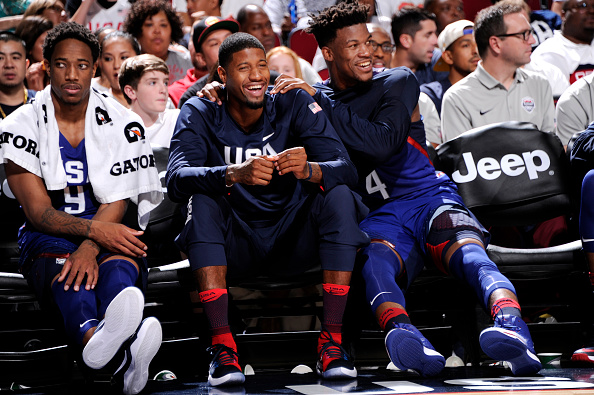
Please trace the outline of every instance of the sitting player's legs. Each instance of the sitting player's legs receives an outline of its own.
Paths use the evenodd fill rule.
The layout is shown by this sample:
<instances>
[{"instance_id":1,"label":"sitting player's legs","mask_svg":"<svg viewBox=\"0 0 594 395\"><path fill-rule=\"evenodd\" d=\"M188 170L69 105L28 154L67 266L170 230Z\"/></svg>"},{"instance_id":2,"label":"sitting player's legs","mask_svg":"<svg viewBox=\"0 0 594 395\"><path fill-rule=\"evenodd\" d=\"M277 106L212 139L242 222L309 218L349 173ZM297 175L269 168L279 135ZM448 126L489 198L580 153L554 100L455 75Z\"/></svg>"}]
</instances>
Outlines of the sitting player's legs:
<instances>
[{"instance_id":1,"label":"sitting player's legs","mask_svg":"<svg viewBox=\"0 0 594 395\"><path fill-rule=\"evenodd\" d=\"M480 341L483 351L491 358L508 361L514 374L534 374L542 367L534 351L534 347L527 327L521 318L521 313L513 285L505 276L501 274L495 263L490 260L485 250L483 228L463 206L446 204L437 209L432 216L426 240L427 250L437 267L472 286L483 306L490 312L495 324L481 333Z\"/></svg>"},{"instance_id":2,"label":"sitting player's legs","mask_svg":"<svg viewBox=\"0 0 594 395\"><path fill-rule=\"evenodd\" d=\"M223 198L213 198L205 195L197 194L192 196L188 204L188 219L178 241L182 249L187 252L195 280L199 290L199 297L204 309L211 334L211 346L208 351L212 354L212 360L209 371L209 383L214 386L239 384L243 383L245 379L238 361L237 347L230 328L228 319L227 268L227 251L234 250L238 254L247 253L248 249L235 247L232 235L234 229L232 216L229 206Z\"/></svg>"},{"instance_id":3,"label":"sitting player's legs","mask_svg":"<svg viewBox=\"0 0 594 395\"><path fill-rule=\"evenodd\" d=\"M367 244L368 240L360 230L358 224L361 219L367 214L367 210L355 196L347 186L339 185L324 194L318 195L311 208L310 216L316 223L319 236L319 256L323 271L323 305L322 332L318 341L318 349L319 359L317 365L317 371L323 378L339 378L356 377L357 373L350 357L342 347L342 321L349 291L351 276L358 248Z\"/></svg>"},{"instance_id":4,"label":"sitting player's legs","mask_svg":"<svg viewBox=\"0 0 594 395\"><path fill-rule=\"evenodd\" d=\"M409 216L415 210L411 210L401 201L397 206L388 203L368 216L361 224L362 229L372 236L372 243L360 252L364 262L362 272L366 289L366 297L381 327L386 333L386 348L392 362L401 370L413 369L424 376L433 376L439 373L445 365L445 358L436 351L427 339L412 325L405 308L405 300L403 292L395 281L401 276L406 275L408 283L412 282L423 266L423 261L412 232L404 224L411 222Z\"/></svg>"}]
</instances>

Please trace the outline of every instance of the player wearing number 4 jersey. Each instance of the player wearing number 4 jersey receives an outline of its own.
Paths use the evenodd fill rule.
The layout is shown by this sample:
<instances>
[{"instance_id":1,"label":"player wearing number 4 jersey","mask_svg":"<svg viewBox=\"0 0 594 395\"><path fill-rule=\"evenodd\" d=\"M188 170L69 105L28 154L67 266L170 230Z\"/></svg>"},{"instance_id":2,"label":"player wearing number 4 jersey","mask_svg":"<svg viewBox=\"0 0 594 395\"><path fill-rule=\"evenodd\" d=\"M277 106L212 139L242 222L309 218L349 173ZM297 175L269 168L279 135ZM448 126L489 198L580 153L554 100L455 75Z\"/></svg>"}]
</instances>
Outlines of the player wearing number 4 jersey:
<instances>
[{"instance_id":1,"label":"player wearing number 4 jersey","mask_svg":"<svg viewBox=\"0 0 594 395\"><path fill-rule=\"evenodd\" d=\"M482 350L491 358L508 361L514 374L533 374L540 370L541 365L535 354L530 334L522 319L514 288L487 256L485 249L488 234L464 205L453 184L445 174L436 172L425 149L425 132L417 107L420 86L408 68L397 68L374 75L371 64L372 54L366 22L366 7L345 2L326 9L313 19L310 30L315 36L328 66L330 79L314 88L285 76L279 77L271 93L284 92L294 87L306 89L321 106L338 132L359 172L358 191L372 211L360 225L373 241L361 253L364 260L363 272L367 298L381 327L386 331L386 348L393 363L401 369L413 369L425 376L437 375L445 365L445 360L412 324L406 312L403 292L423 268L425 259L431 260L438 269L471 285L485 308L491 311L495 326L484 330L479 337ZM406 286L400 288L395 281L402 276Z\"/></svg>"},{"instance_id":2,"label":"player wearing number 4 jersey","mask_svg":"<svg viewBox=\"0 0 594 395\"><path fill-rule=\"evenodd\" d=\"M146 274L144 259L146 246L136 237L143 233L120 224L129 198L138 203L139 222L142 226L148 219L148 212L162 200L161 187L149 144L145 144L141 120L114 101L89 89L96 67L100 47L94 35L77 23L63 23L48 32L43 51L45 69L49 71L51 85L37 94L35 102L21 107L6 118L0 126L3 138L0 147L0 157L5 166L9 186L25 212L26 222L19 232L19 245L21 249L21 271L45 307L51 304L60 310L69 342L82 351L82 359L89 368L101 369L114 359L114 366L120 366L114 375L125 394L136 394L143 389L148 379L148 365L160 347L162 334L159 322L153 316L143 320L144 297L140 289Z\"/></svg>"}]
</instances>

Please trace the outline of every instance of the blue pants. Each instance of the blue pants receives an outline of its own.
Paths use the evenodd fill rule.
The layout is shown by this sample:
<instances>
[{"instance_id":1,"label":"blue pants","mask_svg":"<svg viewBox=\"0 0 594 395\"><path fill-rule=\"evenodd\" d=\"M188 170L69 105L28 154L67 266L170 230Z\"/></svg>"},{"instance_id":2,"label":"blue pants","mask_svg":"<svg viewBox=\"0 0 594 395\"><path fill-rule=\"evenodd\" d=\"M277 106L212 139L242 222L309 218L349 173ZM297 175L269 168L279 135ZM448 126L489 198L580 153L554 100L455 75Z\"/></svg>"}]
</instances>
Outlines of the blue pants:
<instances>
[{"instance_id":1,"label":"blue pants","mask_svg":"<svg viewBox=\"0 0 594 395\"><path fill-rule=\"evenodd\" d=\"M264 273L268 275L287 276L300 273L321 263L323 270L352 271L357 249L369 243L368 236L358 228L358 224L365 216L368 210L361 202L360 197L343 184L325 192L315 193L307 196L296 205L288 209L277 222L264 224L254 221L248 222L240 218L223 196L213 197L201 194L193 195L189 204L191 214L176 241L181 250L188 255L192 270L210 266L228 266L228 276L235 277Z\"/></svg>"}]
</instances>

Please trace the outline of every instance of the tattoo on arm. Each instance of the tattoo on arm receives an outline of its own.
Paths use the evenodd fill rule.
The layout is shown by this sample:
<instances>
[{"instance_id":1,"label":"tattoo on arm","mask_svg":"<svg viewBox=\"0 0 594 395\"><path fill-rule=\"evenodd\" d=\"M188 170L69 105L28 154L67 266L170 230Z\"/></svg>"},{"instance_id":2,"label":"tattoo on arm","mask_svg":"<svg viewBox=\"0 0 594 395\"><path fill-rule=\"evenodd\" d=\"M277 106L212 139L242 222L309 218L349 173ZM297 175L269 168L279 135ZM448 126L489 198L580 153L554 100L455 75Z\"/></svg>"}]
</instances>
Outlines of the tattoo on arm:
<instances>
[{"instance_id":1,"label":"tattoo on arm","mask_svg":"<svg viewBox=\"0 0 594 395\"><path fill-rule=\"evenodd\" d=\"M64 234L76 236L89 237L92 221L87 219L76 217L61 211L57 210L52 207L48 207L41 215L40 221L37 225L41 231L54 234Z\"/></svg>"}]
</instances>

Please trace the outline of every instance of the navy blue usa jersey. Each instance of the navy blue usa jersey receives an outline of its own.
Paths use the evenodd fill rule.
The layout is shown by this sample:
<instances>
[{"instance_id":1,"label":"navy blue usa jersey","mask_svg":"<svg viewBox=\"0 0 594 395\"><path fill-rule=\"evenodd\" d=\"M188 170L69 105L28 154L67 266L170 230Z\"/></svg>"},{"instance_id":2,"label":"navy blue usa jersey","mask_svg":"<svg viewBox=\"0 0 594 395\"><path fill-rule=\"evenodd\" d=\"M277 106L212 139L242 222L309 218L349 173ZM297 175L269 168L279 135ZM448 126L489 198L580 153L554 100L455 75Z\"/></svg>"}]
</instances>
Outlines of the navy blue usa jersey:
<instances>
[{"instance_id":1,"label":"navy blue usa jersey","mask_svg":"<svg viewBox=\"0 0 594 395\"><path fill-rule=\"evenodd\" d=\"M295 90L284 94L271 95L266 93L263 115L249 133L244 132L229 115L226 103L220 106L207 100L195 97L187 101L181 110L171 142L167 176L168 195L172 200L182 201L197 193L212 195L225 195L237 214L246 222L265 222L278 220L286 209L298 203L307 195L307 182L299 182L292 173L280 176L275 170L269 186L252 186L237 184L227 189L225 185L225 173L228 165L243 163L249 156L278 154L289 148L303 146L310 161L319 163L323 176L323 186L326 191L339 184L354 185L357 179L357 173L341 141L319 105L303 90Z\"/></svg>"},{"instance_id":2,"label":"navy blue usa jersey","mask_svg":"<svg viewBox=\"0 0 594 395\"><path fill-rule=\"evenodd\" d=\"M388 199L403 198L414 198L439 185L447 184L451 187L456 187L444 173L436 172L426 150L426 137L422 121L411 122L411 117L418 102L419 94L419 83L409 68L400 67L380 72L374 76L371 82L336 92L327 84L315 84L318 91L314 97L321 105L339 134L358 170L359 180L357 191L363 196L363 200L372 210L384 204Z\"/></svg>"},{"instance_id":3,"label":"navy blue usa jersey","mask_svg":"<svg viewBox=\"0 0 594 395\"><path fill-rule=\"evenodd\" d=\"M74 216L90 219L96 214L100 204L95 198L92 187L88 178L88 170L84 138L75 149L61 133L60 135L60 152L67 179L67 186L62 190L47 191L53 206L56 210L63 211ZM25 224L19 232L19 243L21 250L21 262L24 263L42 252L52 252L63 247L67 247L71 249L73 245L78 245L82 240L75 238L63 238L38 232L27 219Z\"/></svg>"}]
</instances>

